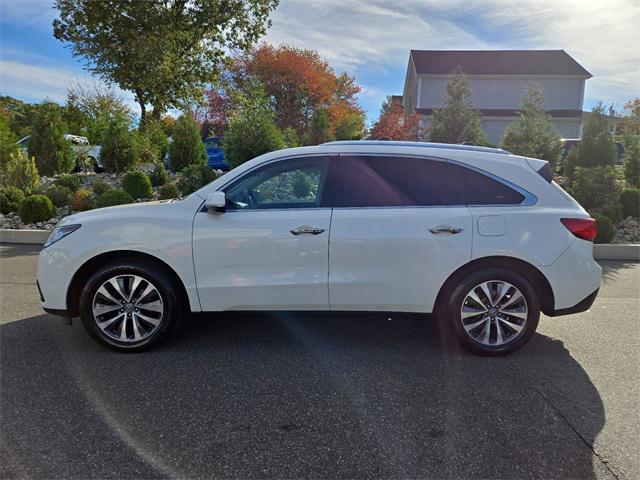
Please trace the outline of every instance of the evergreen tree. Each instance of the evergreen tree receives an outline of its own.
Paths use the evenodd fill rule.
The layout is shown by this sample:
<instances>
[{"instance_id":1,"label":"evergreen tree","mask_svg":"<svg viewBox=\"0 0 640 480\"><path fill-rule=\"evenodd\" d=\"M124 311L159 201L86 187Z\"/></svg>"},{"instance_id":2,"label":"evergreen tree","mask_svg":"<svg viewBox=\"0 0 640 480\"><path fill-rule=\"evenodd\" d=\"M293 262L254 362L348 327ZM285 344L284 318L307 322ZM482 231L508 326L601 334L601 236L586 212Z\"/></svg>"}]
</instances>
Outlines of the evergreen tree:
<instances>
[{"instance_id":1,"label":"evergreen tree","mask_svg":"<svg viewBox=\"0 0 640 480\"><path fill-rule=\"evenodd\" d=\"M34 157L40 175L52 175L58 173L68 173L74 168L74 157L70 142L64 140L65 125L62 120L60 107L54 102L45 102L40 107L37 112L32 130L32 134L28 144L29 156Z\"/></svg>"},{"instance_id":2,"label":"evergreen tree","mask_svg":"<svg viewBox=\"0 0 640 480\"><path fill-rule=\"evenodd\" d=\"M169 147L169 156L171 167L175 172L181 171L186 167L193 164L202 165L206 165L207 161L207 155L205 147L201 139L199 130L197 125L191 116L186 115L182 115L175 123L172 137L173 141Z\"/></svg>"},{"instance_id":3,"label":"evergreen tree","mask_svg":"<svg viewBox=\"0 0 640 480\"><path fill-rule=\"evenodd\" d=\"M430 140L434 142L458 144L464 143L478 145L487 145L488 141L481 127L479 112L472 105L472 90L469 82L459 68L452 75L446 87L446 92L443 98L444 107L434 109L430 134Z\"/></svg>"},{"instance_id":4,"label":"evergreen tree","mask_svg":"<svg viewBox=\"0 0 640 480\"><path fill-rule=\"evenodd\" d=\"M544 110L544 98L537 86L531 86L523 98L519 120L513 123L508 127L502 140L502 147L517 155L547 160L552 166L556 164L562 149L562 141L554 126L550 116Z\"/></svg>"},{"instance_id":5,"label":"evergreen tree","mask_svg":"<svg viewBox=\"0 0 640 480\"><path fill-rule=\"evenodd\" d=\"M616 158L617 154L614 139L610 131L606 118L606 113L603 104L600 103L594 107L588 120L584 128L581 140L578 145L577 160L577 166L584 167L590 167L611 165L615 165Z\"/></svg>"}]
</instances>

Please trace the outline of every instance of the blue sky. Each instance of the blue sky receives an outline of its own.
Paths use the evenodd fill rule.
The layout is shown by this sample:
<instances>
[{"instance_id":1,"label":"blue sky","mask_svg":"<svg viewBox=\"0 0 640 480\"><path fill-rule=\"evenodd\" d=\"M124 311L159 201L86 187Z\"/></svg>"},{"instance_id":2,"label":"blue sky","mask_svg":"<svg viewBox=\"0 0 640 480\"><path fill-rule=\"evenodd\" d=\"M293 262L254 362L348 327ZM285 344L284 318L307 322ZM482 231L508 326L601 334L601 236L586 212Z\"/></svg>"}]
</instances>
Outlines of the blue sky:
<instances>
[{"instance_id":1,"label":"blue sky","mask_svg":"<svg viewBox=\"0 0 640 480\"><path fill-rule=\"evenodd\" d=\"M532 0L527 2L520 0L406 0L399 2L380 0L282 0L272 16L272 26L264 40L273 43L287 43L300 47L316 49L338 71L348 71L363 88L360 98L369 122L375 120L385 95L401 93L410 49L564 49L595 76L586 83L585 108L591 108L599 99L619 110L626 100L640 96L640 37L637 33L640 22L640 3L636 0ZM46 97L62 102L73 79L89 77L80 60L72 57L70 50L53 38L51 23L55 15L51 0L0 0L0 94L13 96L29 101L40 101ZM124 94L134 107L133 96Z\"/></svg>"}]
</instances>

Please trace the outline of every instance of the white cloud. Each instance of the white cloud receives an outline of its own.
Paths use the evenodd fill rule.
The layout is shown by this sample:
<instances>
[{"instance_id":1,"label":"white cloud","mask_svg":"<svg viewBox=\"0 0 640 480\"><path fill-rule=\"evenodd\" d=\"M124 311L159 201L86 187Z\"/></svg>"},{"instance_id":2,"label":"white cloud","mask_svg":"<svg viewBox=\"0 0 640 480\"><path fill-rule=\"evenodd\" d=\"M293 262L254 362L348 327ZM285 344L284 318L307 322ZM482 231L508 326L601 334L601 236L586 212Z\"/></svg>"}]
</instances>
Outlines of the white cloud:
<instances>
[{"instance_id":1,"label":"white cloud","mask_svg":"<svg viewBox=\"0 0 640 480\"><path fill-rule=\"evenodd\" d=\"M52 67L42 67L4 59L0 61L0 86L4 92L8 92L13 96L40 99L49 98L56 101L63 101L66 97L67 88L80 76L66 70Z\"/></svg>"},{"instance_id":2,"label":"white cloud","mask_svg":"<svg viewBox=\"0 0 640 480\"><path fill-rule=\"evenodd\" d=\"M38 26L36 27L52 29L52 23L57 13L51 0L3 0L0 4L0 16L5 21L9 21L23 25Z\"/></svg>"}]
</instances>

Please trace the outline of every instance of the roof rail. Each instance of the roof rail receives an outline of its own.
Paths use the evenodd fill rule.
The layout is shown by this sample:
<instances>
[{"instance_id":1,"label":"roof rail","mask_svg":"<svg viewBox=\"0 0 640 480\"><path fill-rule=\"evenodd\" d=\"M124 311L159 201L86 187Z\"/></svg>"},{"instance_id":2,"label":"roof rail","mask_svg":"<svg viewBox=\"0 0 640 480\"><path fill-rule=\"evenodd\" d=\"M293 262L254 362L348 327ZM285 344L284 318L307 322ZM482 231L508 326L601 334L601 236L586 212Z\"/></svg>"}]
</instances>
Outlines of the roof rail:
<instances>
[{"instance_id":1,"label":"roof rail","mask_svg":"<svg viewBox=\"0 0 640 480\"><path fill-rule=\"evenodd\" d=\"M487 153L510 154L512 153L508 151L500 148L495 148L471 145L457 144L434 143L428 142L397 141L375 140L344 140L342 141L336 141L326 142L321 145L350 145L395 146L430 148L484 152Z\"/></svg>"}]
</instances>

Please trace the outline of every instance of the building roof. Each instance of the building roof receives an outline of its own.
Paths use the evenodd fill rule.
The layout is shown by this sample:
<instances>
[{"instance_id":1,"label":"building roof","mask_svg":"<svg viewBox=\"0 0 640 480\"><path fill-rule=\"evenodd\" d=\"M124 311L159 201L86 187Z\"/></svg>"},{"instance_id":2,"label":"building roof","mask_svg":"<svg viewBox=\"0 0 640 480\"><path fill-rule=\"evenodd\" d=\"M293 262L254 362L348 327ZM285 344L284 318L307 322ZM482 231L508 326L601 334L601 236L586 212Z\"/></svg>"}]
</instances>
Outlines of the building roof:
<instances>
[{"instance_id":1,"label":"building roof","mask_svg":"<svg viewBox=\"0 0 640 480\"><path fill-rule=\"evenodd\" d=\"M465 74L472 75L576 75L590 78L591 74L574 59L563 50L480 50L476 51L468 50L461 51L445 50L411 50L410 57L413 61L417 74L448 74L460 67Z\"/></svg>"}]
</instances>

